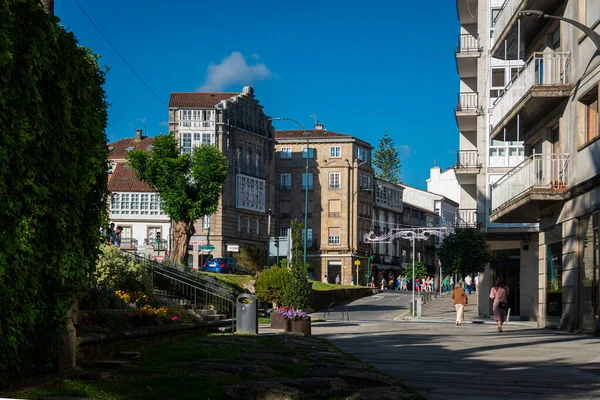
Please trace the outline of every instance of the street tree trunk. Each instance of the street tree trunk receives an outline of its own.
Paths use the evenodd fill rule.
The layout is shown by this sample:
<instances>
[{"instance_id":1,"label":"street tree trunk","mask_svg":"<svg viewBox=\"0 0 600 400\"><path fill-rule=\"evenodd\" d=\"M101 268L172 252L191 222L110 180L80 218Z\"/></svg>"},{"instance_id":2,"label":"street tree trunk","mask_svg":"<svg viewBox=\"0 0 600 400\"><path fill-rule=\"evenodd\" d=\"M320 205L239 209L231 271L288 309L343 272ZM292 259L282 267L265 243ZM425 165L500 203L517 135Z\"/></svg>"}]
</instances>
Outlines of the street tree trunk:
<instances>
[{"instance_id":1,"label":"street tree trunk","mask_svg":"<svg viewBox=\"0 0 600 400\"><path fill-rule=\"evenodd\" d=\"M188 244L193 233L194 229L193 225L193 221L174 221L173 226L173 248L171 252L171 259L182 264L187 265L188 253Z\"/></svg>"},{"instance_id":2,"label":"street tree trunk","mask_svg":"<svg viewBox=\"0 0 600 400\"><path fill-rule=\"evenodd\" d=\"M54 15L54 0L41 0L42 3L44 8L45 12L50 15Z\"/></svg>"}]
</instances>

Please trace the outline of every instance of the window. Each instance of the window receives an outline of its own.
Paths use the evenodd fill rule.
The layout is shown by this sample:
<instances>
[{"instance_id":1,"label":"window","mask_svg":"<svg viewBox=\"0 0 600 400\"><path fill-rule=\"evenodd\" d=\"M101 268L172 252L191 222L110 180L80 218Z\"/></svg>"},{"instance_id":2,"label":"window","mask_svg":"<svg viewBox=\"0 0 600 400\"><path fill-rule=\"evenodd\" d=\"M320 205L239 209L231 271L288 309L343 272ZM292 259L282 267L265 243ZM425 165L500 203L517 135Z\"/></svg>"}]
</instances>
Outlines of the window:
<instances>
[{"instance_id":1,"label":"window","mask_svg":"<svg viewBox=\"0 0 600 400\"><path fill-rule=\"evenodd\" d=\"M366 175L359 174L359 189L372 189L371 184L371 177Z\"/></svg>"},{"instance_id":2,"label":"window","mask_svg":"<svg viewBox=\"0 0 600 400\"><path fill-rule=\"evenodd\" d=\"M147 229L147 233L146 240L148 244L151 244L156 243L156 234L159 233L162 240L163 237L162 232L162 228L159 226L148 226Z\"/></svg>"},{"instance_id":3,"label":"window","mask_svg":"<svg viewBox=\"0 0 600 400\"><path fill-rule=\"evenodd\" d=\"M202 229L209 229L210 227L210 216L204 216L203 218L202 216L201 225Z\"/></svg>"},{"instance_id":4,"label":"window","mask_svg":"<svg viewBox=\"0 0 600 400\"><path fill-rule=\"evenodd\" d=\"M502 9L500 8L492 8L491 11L491 17L490 26L493 28L495 24L496 20Z\"/></svg>"},{"instance_id":5,"label":"window","mask_svg":"<svg viewBox=\"0 0 600 400\"><path fill-rule=\"evenodd\" d=\"M594 90L587 94L580 100L584 118L584 126L578 127L578 141L577 145L582 146L599 136L599 124L600 122L598 118L598 91L596 87Z\"/></svg>"},{"instance_id":6,"label":"window","mask_svg":"<svg viewBox=\"0 0 600 400\"><path fill-rule=\"evenodd\" d=\"M280 200L280 217L283 218L291 218L291 201L289 200Z\"/></svg>"},{"instance_id":7,"label":"window","mask_svg":"<svg viewBox=\"0 0 600 400\"><path fill-rule=\"evenodd\" d=\"M247 219L247 233L251 233L252 229L252 224L251 219L249 216Z\"/></svg>"},{"instance_id":8,"label":"window","mask_svg":"<svg viewBox=\"0 0 600 400\"><path fill-rule=\"evenodd\" d=\"M129 199L129 194L121 194L121 200L120 204L121 214L129 214L129 204L130 206Z\"/></svg>"},{"instance_id":9,"label":"window","mask_svg":"<svg viewBox=\"0 0 600 400\"><path fill-rule=\"evenodd\" d=\"M340 233L341 229L338 227L330 227L328 231L328 243L331 245L339 245L340 243Z\"/></svg>"},{"instance_id":10,"label":"window","mask_svg":"<svg viewBox=\"0 0 600 400\"><path fill-rule=\"evenodd\" d=\"M140 214L143 215L148 215L149 213L149 194L141 194L140 197Z\"/></svg>"},{"instance_id":11,"label":"window","mask_svg":"<svg viewBox=\"0 0 600 400\"><path fill-rule=\"evenodd\" d=\"M191 154L192 142L192 138L191 133L182 133L182 135L181 150L183 154Z\"/></svg>"},{"instance_id":12,"label":"window","mask_svg":"<svg viewBox=\"0 0 600 400\"><path fill-rule=\"evenodd\" d=\"M330 157L333 158L337 158L341 157L341 147L339 146L331 146L330 149Z\"/></svg>"},{"instance_id":13,"label":"window","mask_svg":"<svg viewBox=\"0 0 600 400\"><path fill-rule=\"evenodd\" d=\"M292 148L288 147L283 147L285 148L281 148L280 154L280 158L283 159L291 159L292 157Z\"/></svg>"},{"instance_id":14,"label":"window","mask_svg":"<svg viewBox=\"0 0 600 400\"><path fill-rule=\"evenodd\" d=\"M243 175L236 175L236 207L253 211L261 212L265 212L266 197L265 180Z\"/></svg>"},{"instance_id":15,"label":"window","mask_svg":"<svg viewBox=\"0 0 600 400\"><path fill-rule=\"evenodd\" d=\"M282 228L284 227L280 228L280 231L279 236L282 237L287 237L289 233L289 228Z\"/></svg>"},{"instance_id":16,"label":"window","mask_svg":"<svg viewBox=\"0 0 600 400\"><path fill-rule=\"evenodd\" d=\"M341 185L340 184L340 173L338 172L330 172L329 175L329 188L332 189L340 189Z\"/></svg>"},{"instance_id":17,"label":"window","mask_svg":"<svg viewBox=\"0 0 600 400\"><path fill-rule=\"evenodd\" d=\"M112 194L111 195L111 208L110 212L113 214L119 214L120 212L120 196L118 193L114 193Z\"/></svg>"},{"instance_id":18,"label":"window","mask_svg":"<svg viewBox=\"0 0 600 400\"><path fill-rule=\"evenodd\" d=\"M139 214L140 203L139 200L139 194L131 194L130 212L132 215L136 215Z\"/></svg>"},{"instance_id":19,"label":"window","mask_svg":"<svg viewBox=\"0 0 600 400\"><path fill-rule=\"evenodd\" d=\"M356 152L356 158L360 160L361 161L368 161L369 157L369 151L363 148L357 147Z\"/></svg>"},{"instance_id":20,"label":"window","mask_svg":"<svg viewBox=\"0 0 600 400\"><path fill-rule=\"evenodd\" d=\"M306 231L306 235L308 238L306 242L306 246L309 248L312 247L313 243L313 232L312 228L307 228ZM303 242L304 244L304 239L305 231L306 230L302 229L302 236Z\"/></svg>"},{"instance_id":21,"label":"window","mask_svg":"<svg viewBox=\"0 0 600 400\"><path fill-rule=\"evenodd\" d=\"M309 146L308 151L308 158L310 159L314 158L314 148L310 148ZM305 159L307 158L307 149L305 146L302 151L302 158Z\"/></svg>"},{"instance_id":22,"label":"window","mask_svg":"<svg viewBox=\"0 0 600 400\"><path fill-rule=\"evenodd\" d=\"M596 0L587 0L585 8L586 18L586 26L590 27L597 21L600 19L600 3Z\"/></svg>"},{"instance_id":23,"label":"window","mask_svg":"<svg viewBox=\"0 0 600 400\"><path fill-rule=\"evenodd\" d=\"M284 173L280 175L280 185L281 189L283 189L287 190L291 189L291 174L289 173Z\"/></svg>"},{"instance_id":24,"label":"window","mask_svg":"<svg viewBox=\"0 0 600 400\"><path fill-rule=\"evenodd\" d=\"M262 166L261 163L261 155L258 153L256 153L255 156L255 170L256 174L260 175L261 173Z\"/></svg>"},{"instance_id":25,"label":"window","mask_svg":"<svg viewBox=\"0 0 600 400\"><path fill-rule=\"evenodd\" d=\"M260 220L258 219L256 219L256 234L259 235L260 233Z\"/></svg>"},{"instance_id":26,"label":"window","mask_svg":"<svg viewBox=\"0 0 600 400\"><path fill-rule=\"evenodd\" d=\"M336 218L341 216L341 200L337 199L333 200L329 200L329 217L331 217Z\"/></svg>"},{"instance_id":27,"label":"window","mask_svg":"<svg viewBox=\"0 0 600 400\"><path fill-rule=\"evenodd\" d=\"M241 232L242 230L242 217L240 216L237 217L238 232Z\"/></svg>"},{"instance_id":28,"label":"window","mask_svg":"<svg viewBox=\"0 0 600 400\"><path fill-rule=\"evenodd\" d=\"M129 146L124 150L129 151L131 151L135 149L135 146Z\"/></svg>"},{"instance_id":29,"label":"window","mask_svg":"<svg viewBox=\"0 0 600 400\"><path fill-rule=\"evenodd\" d=\"M305 190L312 190L313 188L313 174L311 173L305 174L307 173L303 173L302 178L302 189Z\"/></svg>"}]
</instances>

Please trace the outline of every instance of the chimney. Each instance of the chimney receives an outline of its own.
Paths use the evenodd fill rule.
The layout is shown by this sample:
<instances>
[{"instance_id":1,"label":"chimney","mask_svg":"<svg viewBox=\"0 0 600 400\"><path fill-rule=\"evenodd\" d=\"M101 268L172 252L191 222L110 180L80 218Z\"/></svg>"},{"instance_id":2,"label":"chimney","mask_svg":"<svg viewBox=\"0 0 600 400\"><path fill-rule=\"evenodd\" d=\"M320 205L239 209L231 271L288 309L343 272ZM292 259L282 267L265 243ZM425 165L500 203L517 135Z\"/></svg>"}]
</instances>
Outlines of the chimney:
<instances>
[{"instance_id":1,"label":"chimney","mask_svg":"<svg viewBox=\"0 0 600 400\"><path fill-rule=\"evenodd\" d=\"M44 8L45 12L50 15L54 15L54 0L41 0L42 3Z\"/></svg>"},{"instance_id":2,"label":"chimney","mask_svg":"<svg viewBox=\"0 0 600 400\"><path fill-rule=\"evenodd\" d=\"M136 129L136 136L135 140L138 141L142 140L142 129Z\"/></svg>"},{"instance_id":3,"label":"chimney","mask_svg":"<svg viewBox=\"0 0 600 400\"><path fill-rule=\"evenodd\" d=\"M324 125L325 124L319 123L317 120L315 123L314 129L317 130L325 130Z\"/></svg>"}]
</instances>

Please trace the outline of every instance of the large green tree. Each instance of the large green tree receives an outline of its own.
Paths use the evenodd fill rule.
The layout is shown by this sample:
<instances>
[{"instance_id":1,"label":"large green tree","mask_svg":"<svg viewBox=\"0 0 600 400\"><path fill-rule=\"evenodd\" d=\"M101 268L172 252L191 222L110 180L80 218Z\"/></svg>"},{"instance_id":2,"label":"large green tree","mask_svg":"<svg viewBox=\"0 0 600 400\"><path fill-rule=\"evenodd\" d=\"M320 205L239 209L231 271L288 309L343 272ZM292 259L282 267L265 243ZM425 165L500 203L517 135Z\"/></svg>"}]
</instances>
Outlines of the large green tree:
<instances>
[{"instance_id":1,"label":"large green tree","mask_svg":"<svg viewBox=\"0 0 600 400\"><path fill-rule=\"evenodd\" d=\"M379 141L378 148L374 151L373 158L373 165L375 169L375 176L380 179L394 183L401 183L401 162L398 151L393 142L393 140L386 131Z\"/></svg>"},{"instance_id":2,"label":"large green tree","mask_svg":"<svg viewBox=\"0 0 600 400\"><path fill-rule=\"evenodd\" d=\"M464 275L471 273L482 272L491 258L487 244L483 235L477 228L459 229L444 237L438 253L443 270L447 273L457 273Z\"/></svg>"},{"instance_id":3,"label":"large green tree","mask_svg":"<svg viewBox=\"0 0 600 400\"><path fill-rule=\"evenodd\" d=\"M194 221L198 219L215 213L221 194L221 188L227 177L228 163L226 157L215 145L205 145L194 148L192 154L181 154L174 133L157 136L154 141L153 152L135 150L129 153L129 164L135 169L137 177L148 184L161 195L162 208L173 220L173 233L174 241L171 258L186 264L188 252L187 250L189 241L194 231Z\"/></svg>"},{"instance_id":4,"label":"large green tree","mask_svg":"<svg viewBox=\"0 0 600 400\"><path fill-rule=\"evenodd\" d=\"M74 35L58 24L58 18L45 13L40 0L0 0L0 302L0 387L17 374L39 372L54 366L66 331L66 314L82 284L89 282L97 257L102 222L106 220L108 151L106 145L107 105L103 88L105 77L96 57L89 49L79 46Z\"/></svg>"}]
</instances>

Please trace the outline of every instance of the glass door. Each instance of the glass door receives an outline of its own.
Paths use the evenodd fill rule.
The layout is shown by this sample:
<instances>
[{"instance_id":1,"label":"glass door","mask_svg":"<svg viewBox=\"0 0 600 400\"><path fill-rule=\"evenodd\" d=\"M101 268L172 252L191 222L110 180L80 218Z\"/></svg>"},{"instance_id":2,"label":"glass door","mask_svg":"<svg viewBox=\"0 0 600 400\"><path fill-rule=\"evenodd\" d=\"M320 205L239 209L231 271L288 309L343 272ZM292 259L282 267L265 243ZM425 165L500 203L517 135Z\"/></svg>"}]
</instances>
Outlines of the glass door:
<instances>
[{"instance_id":1,"label":"glass door","mask_svg":"<svg viewBox=\"0 0 600 400\"><path fill-rule=\"evenodd\" d=\"M546 245L546 265L547 269L546 274L546 309L548 324L549 325L559 326L562 315L562 294L563 290L562 283L562 241Z\"/></svg>"}]
</instances>

